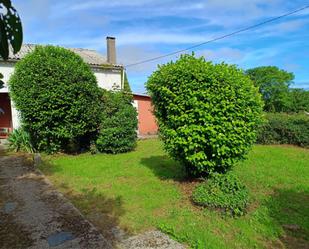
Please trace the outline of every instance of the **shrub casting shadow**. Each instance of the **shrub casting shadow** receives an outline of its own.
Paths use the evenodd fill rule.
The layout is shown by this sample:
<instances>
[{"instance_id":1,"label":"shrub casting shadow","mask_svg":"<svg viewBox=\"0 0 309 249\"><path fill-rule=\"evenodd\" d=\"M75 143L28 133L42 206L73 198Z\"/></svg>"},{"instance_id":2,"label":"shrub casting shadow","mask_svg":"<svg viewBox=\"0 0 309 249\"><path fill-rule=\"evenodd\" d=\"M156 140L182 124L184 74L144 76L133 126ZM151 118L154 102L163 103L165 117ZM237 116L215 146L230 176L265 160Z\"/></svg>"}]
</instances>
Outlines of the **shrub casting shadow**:
<instances>
[{"instance_id":1,"label":"shrub casting shadow","mask_svg":"<svg viewBox=\"0 0 309 249\"><path fill-rule=\"evenodd\" d=\"M279 226L284 230L284 234L280 237L280 241L284 244L286 248L297 249L305 249L309 248L309 190L301 191L292 190L288 189L277 189L274 193L269 200L265 201L264 205L268 208L269 215L271 218L275 226Z\"/></svg>"},{"instance_id":2,"label":"shrub casting shadow","mask_svg":"<svg viewBox=\"0 0 309 249\"><path fill-rule=\"evenodd\" d=\"M99 192L96 188L88 189L83 189L79 194L72 193L72 191L64 185L61 186L68 189L68 191L65 195L81 212L103 235L110 243L114 244L121 239L123 239L119 237L124 236L122 231L119 227L119 218L126 213L123 207L123 200L121 196L113 198L106 197L103 193Z\"/></svg>"},{"instance_id":3,"label":"shrub casting shadow","mask_svg":"<svg viewBox=\"0 0 309 249\"><path fill-rule=\"evenodd\" d=\"M165 156L153 156L146 158L142 158L141 160L141 164L147 167L152 170L155 175L161 179L165 180L170 179L177 181L183 181L188 180L186 172L183 166L179 163L171 159L167 156L163 155Z\"/></svg>"}]
</instances>

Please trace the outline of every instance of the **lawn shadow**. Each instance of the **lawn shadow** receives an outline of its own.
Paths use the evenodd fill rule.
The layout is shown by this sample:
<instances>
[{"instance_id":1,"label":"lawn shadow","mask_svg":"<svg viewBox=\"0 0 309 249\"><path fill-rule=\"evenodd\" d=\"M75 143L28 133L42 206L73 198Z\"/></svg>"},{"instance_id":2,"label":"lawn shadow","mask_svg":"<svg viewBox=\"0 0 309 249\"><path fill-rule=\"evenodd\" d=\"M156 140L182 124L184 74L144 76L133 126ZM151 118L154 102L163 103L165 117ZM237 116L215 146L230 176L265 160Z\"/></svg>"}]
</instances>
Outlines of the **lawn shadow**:
<instances>
[{"instance_id":1,"label":"lawn shadow","mask_svg":"<svg viewBox=\"0 0 309 249\"><path fill-rule=\"evenodd\" d=\"M41 171L46 175L48 176L52 176L53 174L58 173L62 171L62 167L59 165L57 165L48 160L44 159L43 161L42 159L42 163L41 161L38 166Z\"/></svg>"},{"instance_id":2,"label":"lawn shadow","mask_svg":"<svg viewBox=\"0 0 309 249\"><path fill-rule=\"evenodd\" d=\"M189 180L184 167L178 162L177 162L165 155L161 156L153 156L141 159L141 164L147 167L152 170L153 173L159 178L163 180L167 180L170 179L181 182Z\"/></svg>"},{"instance_id":3,"label":"lawn shadow","mask_svg":"<svg viewBox=\"0 0 309 249\"><path fill-rule=\"evenodd\" d=\"M277 189L270 199L263 204L268 208L269 215L274 223L276 225L282 228L284 232L280 238L280 242L285 245L286 248L295 249L309 249L309 191L301 191L282 189Z\"/></svg>"},{"instance_id":4,"label":"lawn shadow","mask_svg":"<svg viewBox=\"0 0 309 249\"><path fill-rule=\"evenodd\" d=\"M123 207L123 200L121 196L118 196L114 198L107 197L100 191L95 188L88 189L84 189L78 193L73 192L71 189L62 183L61 188L68 190L63 193L80 211L103 235L111 244L115 245L122 239L127 236L128 232L125 230L120 229L119 225L120 221L120 217L126 213Z\"/></svg>"}]
</instances>

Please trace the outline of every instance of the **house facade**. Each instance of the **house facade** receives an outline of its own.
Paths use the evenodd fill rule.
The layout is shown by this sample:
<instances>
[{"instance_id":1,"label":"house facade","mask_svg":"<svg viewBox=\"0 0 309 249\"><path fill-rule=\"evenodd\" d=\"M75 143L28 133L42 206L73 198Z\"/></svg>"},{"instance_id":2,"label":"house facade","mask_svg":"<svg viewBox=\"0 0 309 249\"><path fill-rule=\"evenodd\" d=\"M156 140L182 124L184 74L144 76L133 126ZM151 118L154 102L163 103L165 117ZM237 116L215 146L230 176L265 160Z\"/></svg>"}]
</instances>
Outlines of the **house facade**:
<instances>
[{"instance_id":1,"label":"house facade","mask_svg":"<svg viewBox=\"0 0 309 249\"><path fill-rule=\"evenodd\" d=\"M107 55L106 57L94 50L71 48L68 49L80 56L91 68L95 76L96 76L99 87L110 90L116 87L119 89L123 89L124 74L124 70L123 66L116 64L116 51L115 38L111 37L107 37ZM7 61L0 60L0 72L4 75L3 82L5 83L4 87L0 91L0 138L6 138L10 132L20 126L20 121L18 113L14 106L14 105L9 96L9 90L7 83L14 70L16 63L26 55L34 50L36 45L30 44L24 44L21 49L20 52L14 55L10 55Z\"/></svg>"}]
</instances>

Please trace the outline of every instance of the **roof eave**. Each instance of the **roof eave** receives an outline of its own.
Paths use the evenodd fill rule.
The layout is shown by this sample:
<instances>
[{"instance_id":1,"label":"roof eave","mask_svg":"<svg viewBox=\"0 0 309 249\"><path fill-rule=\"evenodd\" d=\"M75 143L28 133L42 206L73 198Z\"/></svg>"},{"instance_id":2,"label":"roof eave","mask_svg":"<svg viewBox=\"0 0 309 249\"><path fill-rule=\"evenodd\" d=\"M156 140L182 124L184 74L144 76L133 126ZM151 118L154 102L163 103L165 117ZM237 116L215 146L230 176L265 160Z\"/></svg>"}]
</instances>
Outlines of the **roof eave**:
<instances>
[{"instance_id":1,"label":"roof eave","mask_svg":"<svg viewBox=\"0 0 309 249\"><path fill-rule=\"evenodd\" d=\"M105 69L123 69L124 67L123 65L117 64L92 64L88 63L84 62L91 67L91 68L104 70ZM4 60L0 59L0 63L3 63L14 64L22 60L23 59L12 59Z\"/></svg>"}]
</instances>

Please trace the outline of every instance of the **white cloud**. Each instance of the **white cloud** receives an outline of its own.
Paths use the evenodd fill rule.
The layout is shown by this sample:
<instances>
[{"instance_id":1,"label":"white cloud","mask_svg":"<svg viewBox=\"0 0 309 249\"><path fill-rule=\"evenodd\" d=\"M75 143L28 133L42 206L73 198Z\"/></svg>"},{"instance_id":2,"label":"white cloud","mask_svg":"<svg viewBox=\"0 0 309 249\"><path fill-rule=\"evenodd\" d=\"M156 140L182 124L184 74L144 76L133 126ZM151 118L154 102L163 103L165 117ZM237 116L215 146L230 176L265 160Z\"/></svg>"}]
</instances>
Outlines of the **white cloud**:
<instances>
[{"instance_id":1,"label":"white cloud","mask_svg":"<svg viewBox=\"0 0 309 249\"><path fill-rule=\"evenodd\" d=\"M252 0L248 1L240 0L199 0L192 2L193 1L175 0L120 0L116 1L78 1L71 4L68 8L73 11L94 11L100 9L103 11L113 11L113 20L130 20L133 18L147 18L171 16L189 18L198 18L205 21L206 20L213 24L217 24L226 27L231 27L234 25L240 25L258 18L272 16L281 13L284 9L282 4L283 0Z\"/></svg>"},{"instance_id":2,"label":"white cloud","mask_svg":"<svg viewBox=\"0 0 309 249\"><path fill-rule=\"evenodd\" d=\"M245 53L242 51L238 49L227 47L222 47L224 48L209 50L203 50L198 52L198 55L202 55L208 60L221 61L219 62L224 61L229 62L236 63L243 59L245 57Z\"/></svg>"},{"instance_id":3,"label":"white cloud","mask_svg":"<svg viewBox=\"0 0 309 249\"><path fill-rule=\"evenodd\" d=\"M297 32L302 28L306 26L309 22L309 19L293 19L295 20L290 20L279 23L274 23L270 25L266 26L263 27L255 31L255 33L259 34L259 37L263 37L280 36L284 35L288 33L292 34Z\"/></svg>"},{"instance_id":4,"label":"white cloud","mask_svg":"<svg viewBox=\"0 0 309 249\"><path fill-rule=\"evenodd\" d=\"M293 88L302 88L308 90L309 90L309 79L306 81L297 81L293 84L290 86Z\"/></svg>"},{"instance_id":5,"label":"white cloud","mask_svg":"<svg viewBox=\"0 0 309 249\"><path fill-rule=\"evenodd\" d=\"M127 31L117 34L118 45L147 44L190 44L203 42L213 37L208 36L185 33L169 33L165 31L158 30L155 32L147 31L149 32L143 31L131 31Z\"/></svg>"},{"instance_id":6,"label":"white cloud","mask_svg":"<svg viewBox=\"0 0 309 249\"><path fill-rule=\"evenodd\" d=\"M127 45L129 46L120 46L117 52L119 58L119 62L124 65L132 64L138 62L146 60L152 58L157 57L162 55L162 53L156 50L150 49L146 49L142 47L131 45ZM158 63L158 61L154 61L154 62L145 63L143 64L128 68L127 70L134 73L139 72L146 72L151 71L155 69Z\"/></svg>"},{"instance_id":7,"label":"white cloud","mask_svg":"<svg viewBox=\"0 0 309 249\"><path fill-rule=\"evenodd\" d=\"M128 0L108 1L104 1L100 0L102 1L81 1L71 5L71 10L86 10L100 8L105 8L124 7L131 7L142 6L155 2L154 0Z\"/></svg>"},{"instance_id":8,"label":"white cloud","mask_svg":"<svg viewBox=\"0 0 309 249\"><path fill-rule=\"evenodd\" d=\"M290 72L295 72L297 70L301 69L301 65L296 63L288 62L289 63L285 63L283 66L283 70L284 69Z\"/></svg>"}]
</instances>

